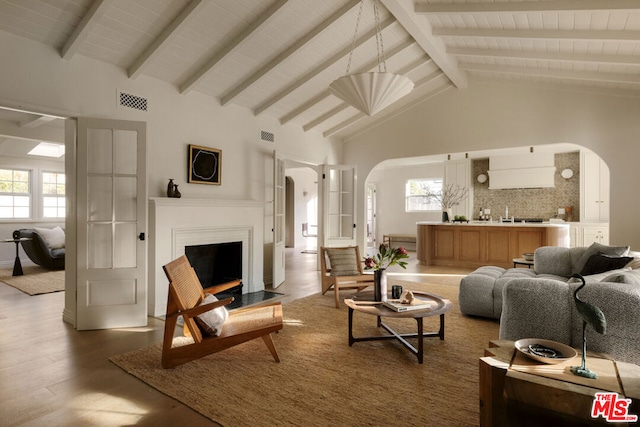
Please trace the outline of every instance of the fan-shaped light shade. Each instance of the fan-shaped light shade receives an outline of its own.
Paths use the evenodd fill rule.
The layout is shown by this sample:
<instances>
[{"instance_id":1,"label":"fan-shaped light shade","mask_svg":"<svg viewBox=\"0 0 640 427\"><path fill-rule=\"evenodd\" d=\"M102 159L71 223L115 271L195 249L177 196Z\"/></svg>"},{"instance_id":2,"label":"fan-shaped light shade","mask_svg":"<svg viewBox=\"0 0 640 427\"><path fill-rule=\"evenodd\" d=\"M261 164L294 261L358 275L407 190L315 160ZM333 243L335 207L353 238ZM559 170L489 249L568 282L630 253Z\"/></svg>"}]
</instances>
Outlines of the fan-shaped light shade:
<instances>
[{"instance_id":1,"label":"fan-shaped light shade","mask_svg":"<svg viewBox=\"0 0 640 427\"><path fill-rule=\"evenodd\" d=\"M401 75L385 72L371 72L365 73L346 75L332 82L329 86L332 93L349 104L368 115L372 116L411 92L414 87L414 83L408 78Z\"/></svg>"}]
</instances>

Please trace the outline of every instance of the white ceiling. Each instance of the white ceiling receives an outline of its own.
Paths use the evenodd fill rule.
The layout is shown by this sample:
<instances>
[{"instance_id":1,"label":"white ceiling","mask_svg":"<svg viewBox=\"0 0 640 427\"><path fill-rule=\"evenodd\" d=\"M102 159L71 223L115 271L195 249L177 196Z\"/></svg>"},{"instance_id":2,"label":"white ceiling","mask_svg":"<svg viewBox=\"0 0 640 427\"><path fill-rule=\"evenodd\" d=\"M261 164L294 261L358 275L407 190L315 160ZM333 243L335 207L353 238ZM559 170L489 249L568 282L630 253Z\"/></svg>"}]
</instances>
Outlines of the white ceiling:
<instances>
[{"instance_id":1,"label":"white ceiling","mask_svg":"<svg viewBox=\"0 0 640 427\"><path fill-rule=\"evenodd\" d=\"M521 84L564 85L576 90L604 92L619 96L640 97L640 0L381 0L381 24L388 71L405 74L417 84L413 93L374 117L367 117L329 93L328 84L345 73L359 9L359 0L0 0L0 30L47 44L59 51L61 60L73 61L74 56L81 55L124 68L132 80L146 74L175 86L182 93L198 91L217 99L222 105L237 104L306 130L318 130L326 136L346 137L392 113L447 89L460 90L478 79L487 78ZM377 60L372 0L365 0L350 71L354 72L374 70Z\"/></svg>"}]
</instances>

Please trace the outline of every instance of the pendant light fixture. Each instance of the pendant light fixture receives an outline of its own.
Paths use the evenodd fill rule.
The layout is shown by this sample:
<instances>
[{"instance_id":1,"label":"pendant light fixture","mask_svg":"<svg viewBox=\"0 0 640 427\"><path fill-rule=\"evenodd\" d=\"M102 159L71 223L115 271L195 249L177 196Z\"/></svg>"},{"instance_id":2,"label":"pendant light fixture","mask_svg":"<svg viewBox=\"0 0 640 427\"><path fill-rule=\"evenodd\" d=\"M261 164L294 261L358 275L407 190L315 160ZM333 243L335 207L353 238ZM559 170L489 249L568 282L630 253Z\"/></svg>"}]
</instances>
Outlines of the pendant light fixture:
<instances>
[{"instance_id":1,"label":"pendant light fixture","mask_svg":"<svg viewBox=\"0 0 640 427\"><path fill-rule=\"evenodd\" d=\"M408 77L388 72L387 73L379 14L379 0L373 0L373 7L376 30L376 43L378 59L378 71L363 73L349 74L360 21L365 0L361 0L351 50L347 64L346 75L332 82L329 86L332 93L336 96L369 116L372 116L411 92L415 85Z\"/></svg>"}]
</instances>

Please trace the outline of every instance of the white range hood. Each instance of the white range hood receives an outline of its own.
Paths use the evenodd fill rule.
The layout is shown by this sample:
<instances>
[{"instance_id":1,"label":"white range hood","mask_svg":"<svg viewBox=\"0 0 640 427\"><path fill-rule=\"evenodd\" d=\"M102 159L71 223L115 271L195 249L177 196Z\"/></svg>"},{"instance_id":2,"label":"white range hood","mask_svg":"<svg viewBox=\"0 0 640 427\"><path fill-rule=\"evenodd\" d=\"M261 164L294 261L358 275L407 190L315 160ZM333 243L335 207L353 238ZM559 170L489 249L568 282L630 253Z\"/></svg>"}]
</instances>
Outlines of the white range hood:
<instances>
[{"instance_id":1,"label":"white range hood","mask_svg":"<svg viewBox=\"0 0 640 427\"><path fill-rule=\"evenodd\" d=\"M525 154L490 157L489 163L489 189L543 188L551 188L555 187L554 179L555 179L554 153L529 153Z\"/></svg>"}]
</instances>

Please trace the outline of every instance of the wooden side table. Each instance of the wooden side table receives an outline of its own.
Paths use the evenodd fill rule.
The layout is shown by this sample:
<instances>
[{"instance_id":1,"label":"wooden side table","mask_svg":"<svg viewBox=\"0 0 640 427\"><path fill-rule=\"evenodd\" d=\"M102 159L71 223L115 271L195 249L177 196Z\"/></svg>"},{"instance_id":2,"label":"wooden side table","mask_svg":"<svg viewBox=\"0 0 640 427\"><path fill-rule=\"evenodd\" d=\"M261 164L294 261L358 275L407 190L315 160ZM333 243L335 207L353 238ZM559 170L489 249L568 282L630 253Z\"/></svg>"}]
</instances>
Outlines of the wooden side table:
<instances>
[{"instance_id":1,"label":"wooden side table","mask_svg":"<svg viewBox=\"0 0 640 427\"><path fill-rule=\"evenodd\" d=\"M513 261L513 267L517 269L517 265L526 265L528 269L529 268L534 265L534 261L530 261L525 259L526 258L514 258Z\"/></svg>"},{"instance_id":2,"label":"wooden side table","mask_svg":"<svg viewBox=\"0 0 640 427\"><path fill-rule=\"evenodd\" d=\"M20 242L32 240L31 238L18 238L14 239L3 239L3 243L12 243L12 242L16 244L16 254L12 276L19 276L23 275L23 272L19 255L19 246Z\"/></svg>"},{"instance_id":3,"label":"wooden side table","mask_svg":"<svg viewBox=\"0 0 640 427\"><path fill-rule=\"evenodd\" d=\"M480 426L531 426L536 425L589 426L594 425L637 426L639 423L610 423L601 418L591 418L591 411L596 392L606 391L617 392L621 398L628 398L632 400L628 414L640 415L640 366L613 360L604 355L589 352L587 358L587 366L601 374L597 381L578 377L568 372L569 365L580 365L580 355L571 361L561 365L546 365L532 361L516 351L512 341L497 340L491 341L479 363L480 385Z\"/></svg>"}]
</instances>

